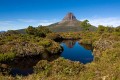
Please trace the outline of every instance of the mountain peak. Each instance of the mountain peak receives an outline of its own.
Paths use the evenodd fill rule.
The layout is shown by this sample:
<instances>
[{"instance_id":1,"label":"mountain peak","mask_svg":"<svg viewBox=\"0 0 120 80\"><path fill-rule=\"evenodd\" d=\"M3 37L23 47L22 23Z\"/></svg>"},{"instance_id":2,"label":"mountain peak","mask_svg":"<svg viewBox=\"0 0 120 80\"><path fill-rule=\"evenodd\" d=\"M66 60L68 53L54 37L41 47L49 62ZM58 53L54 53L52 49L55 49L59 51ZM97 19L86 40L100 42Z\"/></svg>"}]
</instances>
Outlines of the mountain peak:
<instances>
[{"instance_id":1,"label":"mountain peak","mask_svg":"<svg viewBox=\"0 0 120 80\"><path fill-rule=\"evenodd\" d=\"M69 12L63 19L62 22L71 21L76 21L77 20L73 13Z\"/></svg>"},{"instance_id":2,"label":"mountain peak","mask_svg":"<svg viewBox=\"0 0 120 80\"><path fill-rule=\"evenodd\" d=\"M54 31L55 32L65 32L78 31L82 31L83 29L84 28L80 25L81 21L77 20L73 13L72 14L71 12L67 14L63 19L63 20L54 24L48 25L50 26L50 30ZM92 31L96 30L96 27L92 26L94 27L91 26L89 30Z\"/></svg>"}]
</instances>

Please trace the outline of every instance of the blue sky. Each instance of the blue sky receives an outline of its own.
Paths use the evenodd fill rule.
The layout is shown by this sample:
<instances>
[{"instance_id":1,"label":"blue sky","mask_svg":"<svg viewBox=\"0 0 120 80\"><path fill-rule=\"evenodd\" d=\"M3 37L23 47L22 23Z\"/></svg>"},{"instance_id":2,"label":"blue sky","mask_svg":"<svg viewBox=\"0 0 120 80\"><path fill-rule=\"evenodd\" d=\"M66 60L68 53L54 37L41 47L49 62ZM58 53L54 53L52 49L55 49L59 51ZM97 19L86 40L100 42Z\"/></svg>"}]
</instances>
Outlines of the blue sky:
<instances>
[{"instance_id":1,"label":"blue sky","mask_svg":"<svg viewBox=\"0 0 120 80\"><path fill-rule=\"evenodd\" d=\"M83 21L81 20L87 19L89 20L91 24L96 26L100 24L113 26L117 26L120 25L120 0L0 0L0 31L3 30L16 29L20 29L28 27L30 25L34 26L43 25L48 25L55 22L61 21L65 15L69 12L73 12L77 19Z\"/></svg>"}]
</instances>

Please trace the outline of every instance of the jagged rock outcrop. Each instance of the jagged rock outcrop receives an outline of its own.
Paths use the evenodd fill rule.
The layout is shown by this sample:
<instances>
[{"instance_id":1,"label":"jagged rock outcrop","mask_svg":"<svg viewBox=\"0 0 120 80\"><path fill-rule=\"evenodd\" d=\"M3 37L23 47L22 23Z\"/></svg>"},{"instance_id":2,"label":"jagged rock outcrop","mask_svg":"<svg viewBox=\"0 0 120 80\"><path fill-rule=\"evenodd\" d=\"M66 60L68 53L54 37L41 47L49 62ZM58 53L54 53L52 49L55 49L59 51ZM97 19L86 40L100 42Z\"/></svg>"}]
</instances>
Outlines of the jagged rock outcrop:
<instances>
[{"instance_id":1,"label":"jagged rock outcrop","mask_svg":"<svg viewBox=\"0 0 120 80\"><path fill-rule=\"evenodd\" d=\"M74 14L70 12L70 13L67 14L60 23L63 23L67 21L78 21L74 15Z\"/></svg>"},{"instance_id":2,"label":"jagged rock outcrop","mask_svg":"<svg viewBox=\"0 0 120 80\"><path fill-rule=\"evenodd\" d=\"M59 25L56 26L61 26L61 25L70 27L70 26L74 27L72 26L76 26L80 25L80 21L76 19L76 18L73 13L69 12L63 19L63 20L58 23Z\"/></svg>"}]
</instances>

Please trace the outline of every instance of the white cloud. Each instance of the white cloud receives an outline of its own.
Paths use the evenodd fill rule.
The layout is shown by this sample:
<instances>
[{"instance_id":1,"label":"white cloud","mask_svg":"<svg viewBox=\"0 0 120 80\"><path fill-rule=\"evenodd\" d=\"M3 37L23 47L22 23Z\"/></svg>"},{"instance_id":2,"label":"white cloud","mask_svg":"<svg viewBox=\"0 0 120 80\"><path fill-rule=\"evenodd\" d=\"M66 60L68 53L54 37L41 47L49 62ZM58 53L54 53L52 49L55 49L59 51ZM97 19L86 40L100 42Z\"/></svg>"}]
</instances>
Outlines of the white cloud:
<instances>
[{"instance_id":1,"label":"white cloud","mask_svg":"<svg viewBox=\"0 0 120 80\"><path fill-rule=\"evenodd\" d=\"M88 19L91 24L95 26L102 25L107 26L111 26L116 27L120 25L120 18L113 17L109 17L107 18L95 18L91 19L93 18L89 19ZM84 18L84 20L85 20L85 19Z\"/></svg>"}]
</instances>

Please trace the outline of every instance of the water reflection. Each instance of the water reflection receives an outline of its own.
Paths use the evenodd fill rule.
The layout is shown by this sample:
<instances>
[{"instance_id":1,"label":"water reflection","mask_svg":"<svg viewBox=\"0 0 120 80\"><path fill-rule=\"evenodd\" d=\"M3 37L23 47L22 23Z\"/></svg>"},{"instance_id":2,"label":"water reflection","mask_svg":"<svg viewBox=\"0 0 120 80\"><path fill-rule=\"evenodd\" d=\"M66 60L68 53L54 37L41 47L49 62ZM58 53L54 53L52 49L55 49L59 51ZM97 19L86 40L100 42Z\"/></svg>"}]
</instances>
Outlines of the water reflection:
<instances>
[{"instance_id":1,"label":"water reflection","mask_svg":"<svg viewBox=\"0 0 120 80\"><path fill-rule=\"evenodd\" d=\"M80 44L79 42L79 45L83 46L85 49L93 51L93 48L91 44Z\"/></svg>"},{"instance_id":2,"label":"water reflection","mask_svg":"<svg viewBox=\"0 0 120 80\"><path fill-rule=\"evenodd\" d=\"M77 40L63 40L62 43L65 43L67 47L72 48L73 48L73 47L75 44Z\"/></svg>"},{"instance_id":3,"label":"water reflection","mask_svg":"<svg viewBox=\"0 0 120 80\"><path fill-rule=\"evenodd\" d=\"M86 45L80 44L76 41L78 40L65 40L67 41L63 41L61 44L61 46L63 46L64 51L62 52L61 57L64 57L65 59L69 59L73 61L80 61L80 62L85 64L90 62L93 61L92 48L92 46L90 45Z\"/></svg>"}]
</instances>

